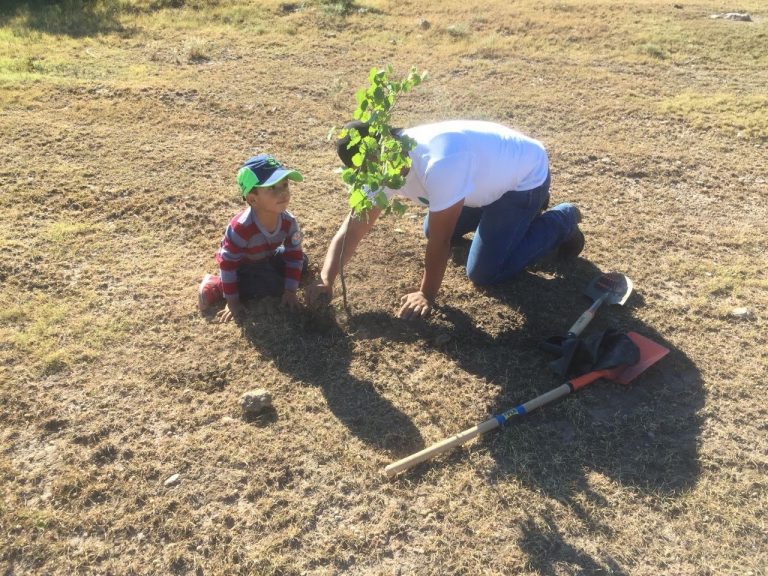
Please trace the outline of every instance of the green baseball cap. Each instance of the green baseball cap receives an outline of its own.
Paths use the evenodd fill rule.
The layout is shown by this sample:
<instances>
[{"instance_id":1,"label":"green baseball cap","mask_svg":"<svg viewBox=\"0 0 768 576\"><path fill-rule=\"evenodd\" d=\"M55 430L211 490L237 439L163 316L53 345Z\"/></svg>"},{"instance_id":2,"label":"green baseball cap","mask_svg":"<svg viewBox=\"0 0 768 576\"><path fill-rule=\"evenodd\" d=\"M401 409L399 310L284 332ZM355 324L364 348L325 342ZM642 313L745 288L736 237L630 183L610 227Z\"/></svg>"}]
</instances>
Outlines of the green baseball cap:
<instances>
[{"instance_id":1,"label":"green baseball cap","mask_svg":"<svg viewBox=\"0 0 768 576\"><path fill-rule=\"evenodd\" d=\"M302 181L303 177L298 171L286 168L276 160L273 156L266 154L260 154L247 160L239 170L237 176L237 182L243 198L255 188L265 187L269 187L274 185L286 178L296 182Z\"/></svg>"}]
</instances>

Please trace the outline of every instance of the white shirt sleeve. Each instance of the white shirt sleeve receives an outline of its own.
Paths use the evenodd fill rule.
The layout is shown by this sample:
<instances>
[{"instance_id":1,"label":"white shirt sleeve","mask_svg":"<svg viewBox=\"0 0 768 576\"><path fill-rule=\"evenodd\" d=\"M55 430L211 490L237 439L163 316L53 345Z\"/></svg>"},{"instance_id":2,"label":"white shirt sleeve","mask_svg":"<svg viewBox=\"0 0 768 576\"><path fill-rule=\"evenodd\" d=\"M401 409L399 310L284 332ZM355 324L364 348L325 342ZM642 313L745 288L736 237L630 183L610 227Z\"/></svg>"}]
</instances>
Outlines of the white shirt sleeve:
<instances>
[{"instance_id":1,"label":"white shirt sleeve","mask_svg":"<svg viewBox=\"0 0 768 576\"><path fill-rule=\"evenodd\" d=\"M429 201L429 211L434 212L445 210L464 199L471 193L473 160L471 153L461 152L429 161L423 177L423 185Z\"/></svg>"}]
</instances>

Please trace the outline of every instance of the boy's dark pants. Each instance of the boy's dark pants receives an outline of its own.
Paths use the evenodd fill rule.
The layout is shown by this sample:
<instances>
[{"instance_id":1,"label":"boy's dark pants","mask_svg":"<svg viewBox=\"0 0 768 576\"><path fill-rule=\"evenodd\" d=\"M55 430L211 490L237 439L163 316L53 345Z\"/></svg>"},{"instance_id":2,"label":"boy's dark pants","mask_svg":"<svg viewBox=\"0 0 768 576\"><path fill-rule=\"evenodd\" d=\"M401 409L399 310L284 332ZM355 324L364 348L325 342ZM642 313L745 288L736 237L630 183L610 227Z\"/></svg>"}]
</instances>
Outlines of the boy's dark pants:
<instances>
[{"instance_id":1,"label":"boy's dark pants","mask_svg":"<svg viewBox=\"0 0 768 576\"><path fill-rule=\"evenodd\" d=\"M238 283L240 298L244 300L261 298L267 296L281 296L284 291L285 279L284 274L285 264L280 250L269 258L257 263L244 265L238 271ZM308 259L305 253L302 271L302 275L306 272L308 265Z\"/></svg>"}]
</instances>

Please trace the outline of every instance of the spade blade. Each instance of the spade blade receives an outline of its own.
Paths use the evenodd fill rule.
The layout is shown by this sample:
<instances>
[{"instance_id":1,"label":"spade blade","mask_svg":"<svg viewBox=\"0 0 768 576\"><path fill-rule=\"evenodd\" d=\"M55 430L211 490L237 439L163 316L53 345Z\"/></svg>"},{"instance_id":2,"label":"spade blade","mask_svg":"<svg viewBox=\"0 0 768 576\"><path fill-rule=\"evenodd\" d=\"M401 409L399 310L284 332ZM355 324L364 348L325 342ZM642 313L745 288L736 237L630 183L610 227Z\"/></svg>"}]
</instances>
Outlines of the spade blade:
<instances>
[{"instance_id":1,"label":"spade blade","mask_svg":"<svg viewBox=\"0 0 768 576\"><path fill-rule=\"evenodd\" d=\"M633 289L633 283L626 275L616 272L608 272L595 277L584 290L584 294L596 301L605 295L604 303L615 304L623 305L627 300L631 294Z\"/></svg>"}]
</instances>

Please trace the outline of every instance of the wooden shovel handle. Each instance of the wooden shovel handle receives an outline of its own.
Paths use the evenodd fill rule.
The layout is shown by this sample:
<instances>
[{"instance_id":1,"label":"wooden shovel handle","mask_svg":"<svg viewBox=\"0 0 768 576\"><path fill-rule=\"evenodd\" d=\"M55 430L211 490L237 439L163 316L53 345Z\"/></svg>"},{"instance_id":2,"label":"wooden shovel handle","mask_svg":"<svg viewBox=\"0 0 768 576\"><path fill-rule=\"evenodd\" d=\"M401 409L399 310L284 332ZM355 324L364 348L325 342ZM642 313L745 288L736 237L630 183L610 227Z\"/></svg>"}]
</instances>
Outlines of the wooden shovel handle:
<instances>
[{"instance_id":1,"label":"wooden shovel handle","mask_svg":"<svg viewBox=\"0 0 768 576\"><path fill-rule=\"evenodd\" d=\"M474 426L407 457L393 463L385 467L385 472L387 476L391 477L400 472L427 460L439 454L443 453L463 444L481 434L497 428L500 424L496 418L491 418L478 425Z\"/></svg>"},{"instance_id":2,"label":"wooden shovel handle","mask_svg":"<svg viewBox=\"0 0 768 576\"><path fill-rule=\"evenodd\" d=\"M385 467L385 472L387 476L391 477L400 472L465 443L481 434L491 431L507 421L511 417L528 413L571 392L572 388L569 382L564 384L500 415L489 419L484 422L439 442L427 448L391 464ZM596 372L591 381L596 379L601 375Z\"/></svg>"},{"instance_id":3,"label":"wooden shovel handle","mask_svg":"<svg viewBox=\"0 0 768 576\"><path fill-rule=\"evenodd\" d=\"M596 314L598 309L607 298L609 294L606 292L597 299L576 321L569 330L566 337L578 337L581 333L592 320Z\"/></svg>"}]
</instances>

